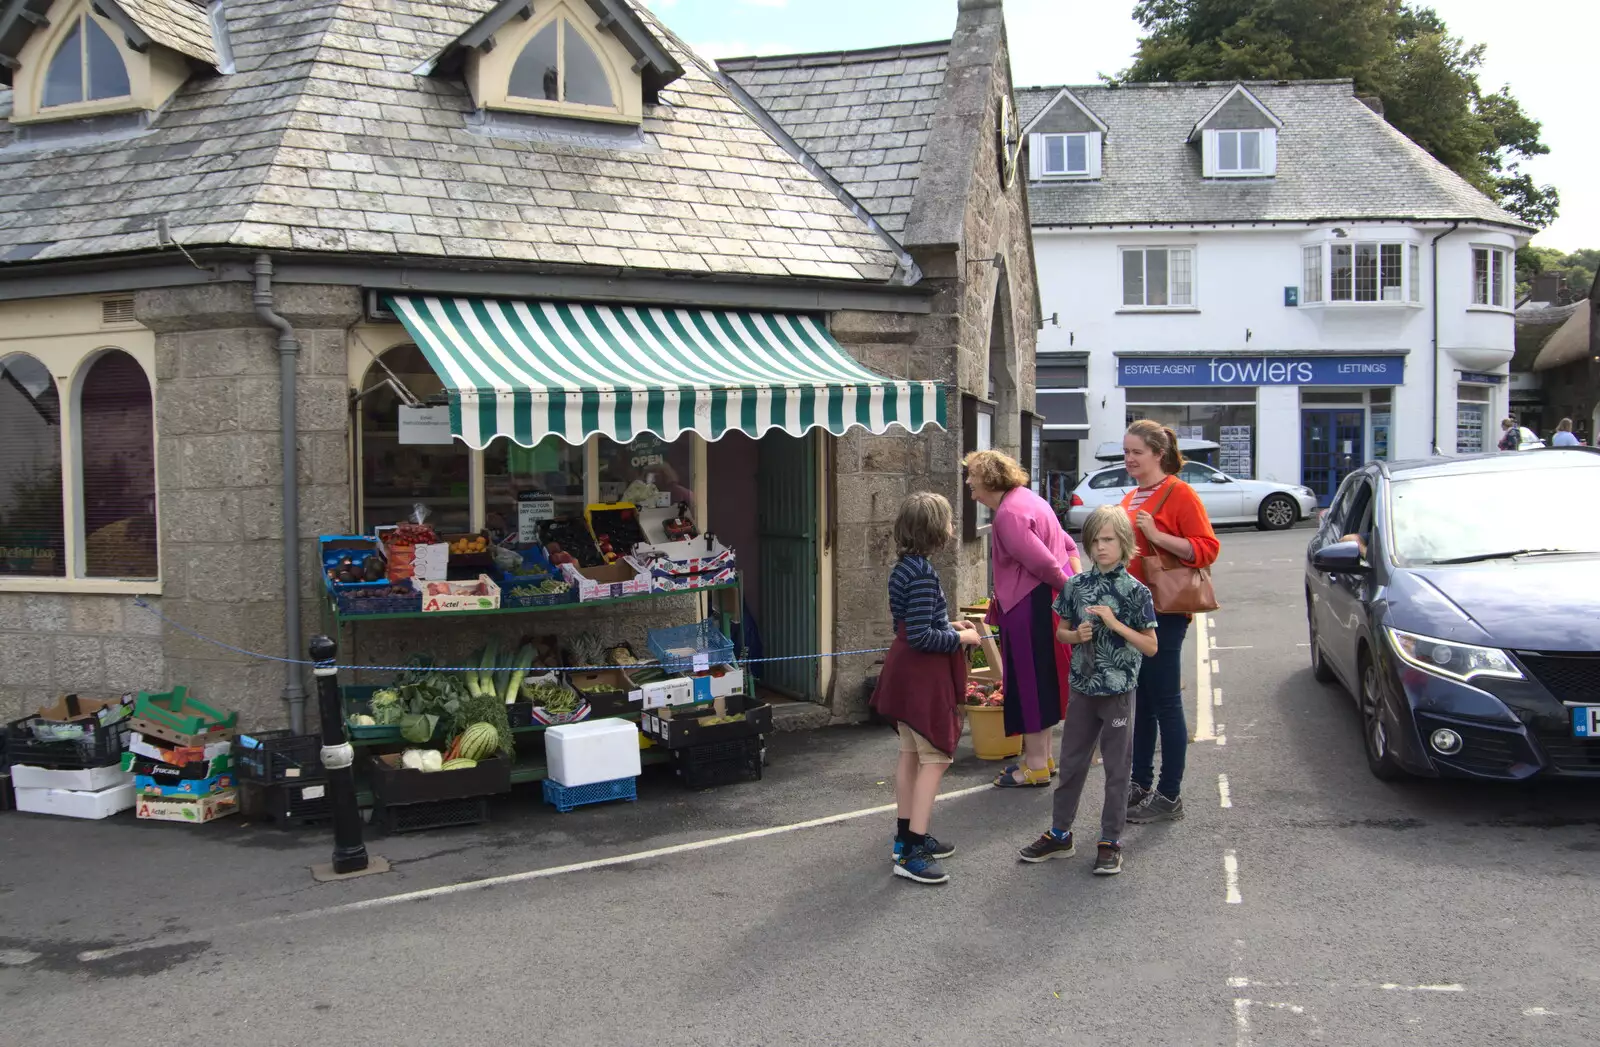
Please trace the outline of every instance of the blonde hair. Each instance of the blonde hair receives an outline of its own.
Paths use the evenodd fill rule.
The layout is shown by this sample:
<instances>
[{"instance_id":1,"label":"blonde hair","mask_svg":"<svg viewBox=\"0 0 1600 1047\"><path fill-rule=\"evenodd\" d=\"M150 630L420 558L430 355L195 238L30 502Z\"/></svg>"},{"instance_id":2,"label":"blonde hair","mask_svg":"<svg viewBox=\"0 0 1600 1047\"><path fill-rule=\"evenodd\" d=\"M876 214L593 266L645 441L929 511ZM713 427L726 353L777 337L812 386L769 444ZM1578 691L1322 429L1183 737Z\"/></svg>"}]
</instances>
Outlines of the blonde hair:
<instances>
[{"instance_id":1,"label":"blonde hair","mask_svg":"<svg viewBox=\"0 0 1600 1047\"><path fill-rule=\"evenodd\" d=\"M1141 439L1152 453L1158 456L1163 473L1174 476L1182 470L1185 460L1179 449L1177 435L1171 428L1149 419L1142 419L1134 422L1127 429L1127 434Z\"/></svg>"},{"instance_id":2,"label":"blonde hair","mask_svg":"<svg viewBox=\"0 0 1600 1047\"><path fill-rule=\"evenodd\" d=\"M1030 477L1013 458L997 450L986 450L971 453L964 458L963 464L969 476L984 488L997 492L1007 492L1030 484Z\"/></svg>"},{"instance_id":3,"label":"blonde hair","mask_svg":"<svg viewBox=\"0 0 1600 1047\"><path fill-rule=\"evenodd\" d=\"M1566 432L1572 432L1574 424L1572 418L1563 418L1559 423L1557 427L1557 431Z\"/></svg>"},{"instance_id":4,"label":"blonde hair","mask_svg":"<svg viewBox=\"0 0 1600 1047\"><path fill-rule=\"evenodd\" d=\"M1082 528L1083 545L1092 560L1094 542L1103 531L1109 528L1118 541L1120 552L1120 563L1125 566L1130 562L1137 548L1132 523L1126 511L1119 505L1106 505L1096 509L1089 515Z\"/></svg>"},{"instance_id":5,"label":"blonde hair","mask_svg":"<svg viewBox=\"0 0 1600 1047\"><path fill-rule=\"evenodd\" d=\"M906 497L901 506L894 525L893 534L900 556L926 556L939 551L948 544L952 536L953 512L950 503L941 495L930 492L917 492Z\"/></svg>"}]
</instances>

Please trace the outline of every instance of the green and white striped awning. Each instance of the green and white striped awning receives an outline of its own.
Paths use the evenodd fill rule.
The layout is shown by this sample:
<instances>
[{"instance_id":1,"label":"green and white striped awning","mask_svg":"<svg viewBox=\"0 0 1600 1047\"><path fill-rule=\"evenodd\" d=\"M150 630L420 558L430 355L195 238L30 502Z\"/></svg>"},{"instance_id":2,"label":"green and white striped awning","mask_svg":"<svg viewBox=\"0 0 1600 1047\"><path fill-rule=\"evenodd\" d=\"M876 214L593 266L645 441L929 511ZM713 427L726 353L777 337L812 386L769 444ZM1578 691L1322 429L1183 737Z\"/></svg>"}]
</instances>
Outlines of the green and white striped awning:
<instances>
[{"instance_id":1,"label":"green and white striped awning","mask_svg":"<svg viewBox=\"0 0 1600 1047\"><path fill-rule=\"evenodd\" d=\"M647 431L669 441L688 431L715 441L733 429L757 438L773 428L797 436L819 426L838 436L857 426L877 434L898 426L913 433L946 423L945 393L940 383L893 380L874 373L853 360L813 315L739 310L613 306L568 302L393 295L385 298L450 391L452 433L476 449L501 436L530 447L551 435L577 445L596 433L624 443Z\"/></svg>"}]
</instances>

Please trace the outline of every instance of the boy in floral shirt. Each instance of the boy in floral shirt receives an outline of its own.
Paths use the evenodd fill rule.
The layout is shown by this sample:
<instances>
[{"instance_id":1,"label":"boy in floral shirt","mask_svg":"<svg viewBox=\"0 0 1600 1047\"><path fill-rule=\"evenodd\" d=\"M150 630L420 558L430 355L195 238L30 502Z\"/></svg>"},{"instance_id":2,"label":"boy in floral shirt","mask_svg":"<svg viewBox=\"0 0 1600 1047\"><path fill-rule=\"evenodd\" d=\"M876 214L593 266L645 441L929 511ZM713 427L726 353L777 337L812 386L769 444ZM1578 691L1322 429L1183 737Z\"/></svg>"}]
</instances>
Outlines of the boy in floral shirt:
<instances>
[{"instance_id":1,"label":"boy in floral shirt","mask_svg":"<svg viewBox=\"0 0 1600 1047\"><path fill-rule=\"evenodd\" d=\"M1060 759L1060 778L1054 797L1052 827L1020 852L1021 861L1035 863L1075 853L1072 829L1097 741L1103 754L1106 785L1101 834L1093 872L1097 875L1117 875L1122 869L1121 836L1126 823L1136 687L1142 661L1157 652L1156 617L1150 590L1126 570L1136 547L1131 521L1120 506L1105 506L1090 514L1082 533L1095 569L1073 576L1054 606L1062 621L1057 640L1074 644L1071 668L1071 695L1065 716Z\"/></svg>"}]
</instances>

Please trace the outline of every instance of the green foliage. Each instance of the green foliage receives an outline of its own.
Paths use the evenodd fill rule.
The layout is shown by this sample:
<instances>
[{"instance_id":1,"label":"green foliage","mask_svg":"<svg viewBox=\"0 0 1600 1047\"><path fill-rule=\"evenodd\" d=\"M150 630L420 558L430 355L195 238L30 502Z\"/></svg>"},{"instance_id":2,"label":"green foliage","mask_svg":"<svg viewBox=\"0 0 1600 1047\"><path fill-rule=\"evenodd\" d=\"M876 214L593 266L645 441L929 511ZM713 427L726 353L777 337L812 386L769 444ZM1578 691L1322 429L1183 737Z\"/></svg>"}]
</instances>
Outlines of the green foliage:
<instances>
[{"instance_id":1,"label":"green foliage","mask_svg":"<svg viewBox=\"0 0 1600 1047\"><path fill-rule=\"evenodd\" d=\"M1566 290L1572 300L1587 298L1594 284L1596 273L1600 268L1600 249L1582 249L1568 253L1550 247L1530 246L1520 250L1517 255L1518 297L1526 294L1530 288L1534 277L1546 272L1557 271L1564 273Z\"/></svg>"},{"instance_id":2,"label":"green foliage","mask_svg":"<svg viewBox=\"0 0 1600 1047\"><path fill-rule=\"evenodd\" d=\"M1560 196L1553 186L1539 186L1518 168L1518 159L1547 153L1539 122L1526 114L1507 86L1487 94L1477 80L1486 48L1453 36L1433 9L1392 0L1137 0L1134 16L1145 31L1133 64L1120 78L1133 81L1254 80L1352 78L1359 94L1379 97L1389 123L1513 214L1540 228L1555 220Z\"/></svg>"}]
</instances>

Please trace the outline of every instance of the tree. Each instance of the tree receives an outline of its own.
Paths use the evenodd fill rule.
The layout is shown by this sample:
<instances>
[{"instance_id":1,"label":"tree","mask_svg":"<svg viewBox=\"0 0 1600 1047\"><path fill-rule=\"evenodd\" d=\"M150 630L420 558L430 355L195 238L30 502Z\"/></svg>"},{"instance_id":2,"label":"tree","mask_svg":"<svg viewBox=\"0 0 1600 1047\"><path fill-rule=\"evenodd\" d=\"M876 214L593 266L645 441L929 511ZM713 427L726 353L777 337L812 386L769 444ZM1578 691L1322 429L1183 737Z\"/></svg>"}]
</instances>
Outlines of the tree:
<instances>
[{"instance_id":1,"label":"tree","mask_svg":"<svg viewBox=\"0 0 1600 1047\"><path fill-rule=\"evenodd\" d=\"M1555 219L1559 206L1559 194L1553 186L1539 186L1518 166L1522 158L1548 153L1538 122L1527 115L1508 87L1486 94L1478 80L1486 45L1469 46L1451 33L1433 9L1392 0L1137 0L1134 13L1144 32L1133 65L1120 76L1131 81L1351 78L1360 94L1378 97L1391 124L1506 209L1541 229Z\"/></svg>"},{"instance_id":2,"label":"tree","mask_svg":"<svg viewBox=\"0 0 1600 1047\"><path fill-rule=\"evenodd\" d=\"M1569 253L1545 246L1529 246L1520 250L1517 255L1518 297L1527 293L1535 277L1546 272L1559 272L1565 275L1563 301L1575 301L1587 298L1600 265L1600 249L1583 249Z\"/></svg>"}]
</instances>

